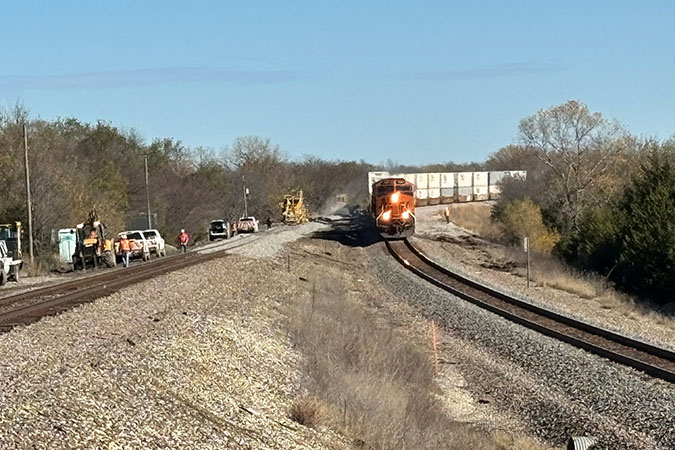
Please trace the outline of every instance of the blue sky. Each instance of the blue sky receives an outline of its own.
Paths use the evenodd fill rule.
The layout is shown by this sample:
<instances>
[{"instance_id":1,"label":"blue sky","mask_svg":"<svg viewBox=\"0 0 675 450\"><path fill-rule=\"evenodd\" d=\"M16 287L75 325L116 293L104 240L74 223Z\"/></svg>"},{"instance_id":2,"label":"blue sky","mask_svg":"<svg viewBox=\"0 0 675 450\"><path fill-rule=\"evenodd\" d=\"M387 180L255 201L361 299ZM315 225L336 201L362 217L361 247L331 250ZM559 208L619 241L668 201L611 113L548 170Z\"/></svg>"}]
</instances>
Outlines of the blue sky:
<instances>
[{"instance_id":1,"label":"blue sky","mask_svg":"<svg viewBox=\"0 0 675 450\"><path fill-rule=\"evenodd\" d=\"M50 118L73 116L84 121L108 120L119 126L135 129L148 140L170 136L189 145L220 149L242 134L269 137L292 157L310 154L332 159L363 159L375 163L387 160L415 163L482 160L491 152L514 141L519 120L542 108L576 99L625 124L631 133L667 138L675 132L675 1L589 1L556 2L528 1L450 2L360 1L138 2L4 2L0 8L0 103L7 105L20 99L35 117Z\"/></svg>"}]
</instances>

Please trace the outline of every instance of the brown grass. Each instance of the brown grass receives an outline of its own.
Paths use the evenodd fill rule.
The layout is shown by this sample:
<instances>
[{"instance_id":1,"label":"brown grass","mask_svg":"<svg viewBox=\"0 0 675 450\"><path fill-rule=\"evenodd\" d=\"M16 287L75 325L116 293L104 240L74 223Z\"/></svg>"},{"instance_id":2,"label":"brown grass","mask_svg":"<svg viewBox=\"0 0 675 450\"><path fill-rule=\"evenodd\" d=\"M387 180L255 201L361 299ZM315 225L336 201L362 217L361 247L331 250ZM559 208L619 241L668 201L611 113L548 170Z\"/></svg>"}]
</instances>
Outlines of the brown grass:
<instances>
[{"instance_id":1,"label":"brown grass","mask_svg":"<svg viewBox=\"0 0 675 450\"><path fill-rule=\"evenodd\" d=\"M457 225L473 232L477 234L484 239L496 241L502 238L503 234L499 224L492 222L491 215L492 203L465 203L463 204L455 204L449 205L450 209L450 220ZM440 209L439 213L442 217L444 212Z\"/></svg>"},{"instance_id":2,"label":"brown grass","mask_svg":"<svg viewBox=\"0 0 675 450\"><path fill-rule=\"evenodd\" d=\"M320 421L322 407L320 401L313 397L306 396L298 399L292 404L289 415L291 419L300 424L310 427L316 426Z\"/></svg>"},{"instance_id":3,"label":"brown grass","mask_svg":"<svg viewBox=\"0 0 675 450\"><path fill-rule=\"evenodd\" d=\"M323 286L316 287L308 301L299 301L296 309L292 311L291 324L295 343L306 357L310 382L306 389L316 400L298 400L293 408L297 420L316 424L316 420L322 420L323 424L339 431L364 448L383 449L413 448L418 449L501 449L493 440L451 420L446 414L437 396L438 388L434 378L432 362L428 351L406 339L386 323L349 298L339 287L329 286L326 280ZM325 405L326 415L318 414L319 404Z\"/></svg>"}]
</instances>

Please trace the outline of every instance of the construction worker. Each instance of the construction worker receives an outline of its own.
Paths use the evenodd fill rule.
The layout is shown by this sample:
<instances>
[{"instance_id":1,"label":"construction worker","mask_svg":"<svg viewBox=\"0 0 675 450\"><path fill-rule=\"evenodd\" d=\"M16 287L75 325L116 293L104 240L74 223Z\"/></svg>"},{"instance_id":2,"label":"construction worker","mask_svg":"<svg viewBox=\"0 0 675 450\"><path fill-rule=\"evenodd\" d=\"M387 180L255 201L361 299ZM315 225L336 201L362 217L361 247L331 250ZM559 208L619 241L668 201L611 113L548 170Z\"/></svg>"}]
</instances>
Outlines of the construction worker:
<instances>
[{"instance_id":1,"label":"construction worker","mask_svg":"<svg viewBox=\"0 0 675 450\"><path fill-rule=\"evenodd\" d=\"M189 236L185 231L184 229L181 229L181 233L179 234L178 239L181 249L181 253L186 253L187 251L187 246L189 242Z\"/></svg>"},{"instance_id":2,"label":"construction worker","mask_svg":"<svg viewBox=\"0 0 675 450\"><path fill-rule=\"evenodd\" d=\"M121 237L120 244L120 248L123 254L123 259L124 267L127 268L129 267L130 253L131 255L130 243L128 239L126 234L122 234Z\"/></svg>"},{"instance_id":3,"label":"construction worker","mask_svg":"<svg viewBox=\"0 0 675 450\"><path fill-rule=\"evenodd\" d=\"M446 206L443 215L444 213L445 221L446 219L446 224L449 224L450 222L450 213L449 208L450 207Z\"/></svg>"},{"instance_id":4,"label":"construction worker","mask_svg":"<svg viewBox=\"0 0 675 450\"><path fill-rule=\"evenodd\" d=\"M272 225L272 222L270 217L268 216L265 222L267 226L267 229L270 229Z\"/></svg>"}]
</instances>

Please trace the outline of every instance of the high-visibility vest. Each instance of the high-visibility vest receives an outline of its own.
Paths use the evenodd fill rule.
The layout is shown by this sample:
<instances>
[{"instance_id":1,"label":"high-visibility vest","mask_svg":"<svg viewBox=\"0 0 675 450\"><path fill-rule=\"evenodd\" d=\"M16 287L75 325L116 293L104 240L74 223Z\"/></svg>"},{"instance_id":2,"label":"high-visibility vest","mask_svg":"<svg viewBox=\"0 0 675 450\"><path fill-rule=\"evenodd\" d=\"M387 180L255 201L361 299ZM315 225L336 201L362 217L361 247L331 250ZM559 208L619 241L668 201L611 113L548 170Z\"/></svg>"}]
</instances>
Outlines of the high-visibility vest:
<instances>
[{"instance_id":1,"label":"high-visibility vest","mask_svg":"<svg viewBox=\"0 0 675 450\"><path fill-rule=\"evenodd\" d=\"M122 251L127 252L131 251L130 250L130 244L128 239L122 239L120 243L120 244Z\"/></svg>"}]
</instances>

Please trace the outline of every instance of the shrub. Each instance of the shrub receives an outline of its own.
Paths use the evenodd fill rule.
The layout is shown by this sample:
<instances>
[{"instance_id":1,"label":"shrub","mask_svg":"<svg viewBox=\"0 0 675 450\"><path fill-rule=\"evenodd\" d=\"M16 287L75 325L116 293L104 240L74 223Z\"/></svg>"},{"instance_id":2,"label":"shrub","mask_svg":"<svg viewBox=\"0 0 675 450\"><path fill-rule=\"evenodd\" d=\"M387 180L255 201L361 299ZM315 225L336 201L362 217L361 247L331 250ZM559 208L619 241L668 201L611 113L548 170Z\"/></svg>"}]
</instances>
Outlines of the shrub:
<instances>
[{"instance_id":1,"label":"shrub","mask_svg":"<svg viewBox=\"0 0 675 450\"><path fill-rule=\"evenodd\" d=\"M539 253L549 253L560 239L560 237L558 233L548 228L543 224L541 212L540 208L529 197L522 200L513 200L506 204L503 210L497 218L501 223L504 229L505 238L510 242L514 243L525 237L529 237L530 244L533 251Z\"/></svg>"},{"instance_id":2,"label":"shrub","mask_svg":"<svg viewBox=\"0 0 675 450\"><path fill-rule=\"evenodd\" d=\"M672 294L672 287L675 283L675 168L659 154L653 153L646 164L641 167L641 176L635 177L625 191L614 211L617 227L617 245L620 249L614 279L624 290L637 293L662 303L669 302Z\"/></svg>"}]
</instances>

